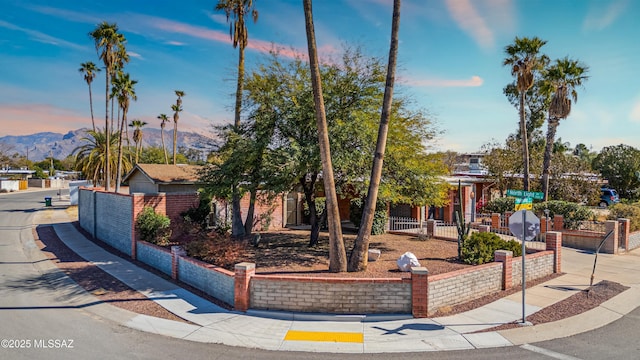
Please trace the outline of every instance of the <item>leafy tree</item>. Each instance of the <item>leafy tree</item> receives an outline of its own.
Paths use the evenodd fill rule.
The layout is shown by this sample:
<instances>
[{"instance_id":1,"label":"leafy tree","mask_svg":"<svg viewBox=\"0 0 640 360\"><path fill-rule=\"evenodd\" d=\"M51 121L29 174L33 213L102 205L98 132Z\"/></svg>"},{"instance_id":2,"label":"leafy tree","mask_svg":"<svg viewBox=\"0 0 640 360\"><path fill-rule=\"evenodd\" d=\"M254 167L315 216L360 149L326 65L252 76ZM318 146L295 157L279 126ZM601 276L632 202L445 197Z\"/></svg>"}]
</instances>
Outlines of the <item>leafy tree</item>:
<instances>
[{"instance_id":1,"label":"leafy tree","mask_svg":"<svg viewBox=\"0 0 640 360\"><path fill-rule=\"evenodd\" d=\"M548 125L545 151L544 155L542 177L542 191L544 195L544 200L548 200L549 176L551 165L551 161L556 131L559 124L560 120L565 119L569 116L571 109L571 100L577 102L577 93L576 88L581 85L587 78L588 67L578 61L566 57L555 61L553 65L544 70L544 76L546 81L546 85L553 94L549 110Z\"/></svg>"},{"instance_id":2,"label":"leafy tree","mask_svg":"<svg viewBox=\"0 0 640 360\"><path fill-rule=\"evenodd\" d=\"M522 38L516 37L514 43L505 47L505 53L507 57L503 60L503 65L511 67L511 72L512 76L516 77L516 86L520 96L519 108L520 116L520 135L522 143L523 165L523 184L524 190L529 191L529 152L525 113L525 105L526 91L532 87L534 83L534 74L543 67L547 60L546 55L540 55L540 50L547 42L536 37L532 38Z\"/></svg>"},{"instance_id":3,"label":"leafy tree","mask_svg":"<svg viewBox=\"0 0 640 360\"><path fill-rule=\"evenodd\" d=\"M633 198L637 195L635 191L640 185L640 150L628 145L620 144L620 145L604 147L594 160L592 165L594 169L600 172L604 178L608 180L609 185L617 190L622 198Z\"/></svg>"},{"instance_id":4,"label":"leafy tree","mask_svg":"<svg viewBox=\"0 0 640 360\"><path fill-rule=\"evenodd\" d=\"M92 130L94 131L96 130L93 110L92 97L92 90L91 85L97 74L101 69L97 67L95 63L90 61L82 63L78 71L84 75L84 79L87 84L89 89L90 107L92 123Z\"/></svg>"},{"instance_id":5,"label":"leafy tree","mask_svg":"<svg viewBox=\"0 0 640 360\"><path fill-rule=\"evenodd\" d=\"M112 180L116 179L117 159L113 157L107 158L106 153L107 136L101 131L94 132L89 130L86 137L80 139L86 143L78 147L73 152L75 159L75 171L81 171L86 178L92 180L93 184L100 184L100 181L106 178ZM112 133L109 137L109 147L112 153L117 147L117 140L116 133ZM109 168L113 172L106 177L101 172L106 168L105 163L107 160L113 162ZM126 158L123 163L125 172L132 167Z\"/></svg>"},{"instance_id":6,"label":"leafy tree","mask_svg":"<svg viewBox=\"0 0 640 360\"><path fill-rule=\"evenodd\" d=\"M161 147L147 146L141 148L139 154L139 163L146 164L165 164L164 151ZM178 151L177 157L177 162L181 164L186 164L191 163L184 154Z\"/></svg>"},{"instance_id":7,"label":"leafy tree","mask_svg":"<svg viewBox=\"0 0 640 360\"><path fill-rule=\"evenodd\" d=\"M255 8L252 0L218 0L214 10L224 12L230 27L230 35L232 42L234 48L238 48L238 71L236 95L234 118L234 126L237 130L240 126L240 117L241 113L245 66L244 51L248 43L248 32L245 20L245 16L250 15L255 24L258 18L258 12ZM236 237L240 237L244 235L244 227L242 223L240 211L240 196L236 190L238 184L234 184L233 188L232 205L232 235Z\"/></svg>"},{"instance_id":8,"label":"leafy tree","mask_svg":"<svg viewBox=\"0 0 640 360\"><path fill-rule=\"evenodd\" d=\"M94 41L96 50L100 58L104 63L106 72L105 99L105 126L104 131L105 139L104 144L111 144L110 138L111 134L109 124L109 87L114 67L117 61L118 53L118 47L127 42L123 35L118 33L118 27L116 23L110 24L105 21L96 26L96 28L88 34ZM111 173L111 146L105 146L105 161L103 162L105 167L103 172L105 188L106 191L110 191L111 177L106 175Z\"/></svg>"},{"instance_id":9,"label":"leafy tree","mask_svg":"<svg viewBox=\"0 0 640 360\"><path fill-rule=\"evenodd\" d=\"M391 40L386 82L376 148L374 155L369 187L362 215L362 219L358 234L353 247L349 261L348 270L353 272L365 270L367 265L367 257L369 245L369 239L371 234L382 173L383 163L386 147L395 80L398 46L398 40L401 0L394 0L392 23Z\"/></svg>"}]
</instances>

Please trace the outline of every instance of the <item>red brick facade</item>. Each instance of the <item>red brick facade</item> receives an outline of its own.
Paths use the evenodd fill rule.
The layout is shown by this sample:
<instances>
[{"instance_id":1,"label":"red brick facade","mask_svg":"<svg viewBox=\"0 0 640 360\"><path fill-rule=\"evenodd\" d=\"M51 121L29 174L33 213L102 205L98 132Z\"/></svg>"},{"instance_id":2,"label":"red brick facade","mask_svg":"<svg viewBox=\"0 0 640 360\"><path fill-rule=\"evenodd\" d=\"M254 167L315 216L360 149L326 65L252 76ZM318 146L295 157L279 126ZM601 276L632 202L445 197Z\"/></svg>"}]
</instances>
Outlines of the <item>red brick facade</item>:
<instances>
[{"instance_id":1,"label":"red brick facade","mask_svg":"<svg viewBox=\"0 0 640 360\"><path fill-rule=\"evenodd\" d=\"M284 194L277 195L269 201L266 193L259 193L257 197L254 209L254 231L264 231L266 226L266 230L277 230L286 227L285 208L286 199ZM246 218L250 202L250 198L249 194L245 194L240 202L243 221L246 221Z\"/></svg>"}]
</instances>

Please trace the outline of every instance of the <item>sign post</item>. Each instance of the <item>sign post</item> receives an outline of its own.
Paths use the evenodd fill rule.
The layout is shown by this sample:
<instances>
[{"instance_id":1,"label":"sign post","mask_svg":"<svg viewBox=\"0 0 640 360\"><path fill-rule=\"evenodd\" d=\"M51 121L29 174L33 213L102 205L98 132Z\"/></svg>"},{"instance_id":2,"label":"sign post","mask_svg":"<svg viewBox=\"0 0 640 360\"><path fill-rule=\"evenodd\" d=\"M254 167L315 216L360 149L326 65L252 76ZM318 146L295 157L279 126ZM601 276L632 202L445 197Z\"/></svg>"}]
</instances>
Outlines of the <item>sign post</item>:
<instances>
[{"instance_id":1,"label":"sign post","mask_svg":"<svg viewBox=\"0 0 640 360\"><path fill-rule=\"evenodd\" d=\"M526 297L526 277L525 270L526 246L525 241L530 241L534 239L539 232L540 226L540 220L534 213L528 210L520 210L509 217L509 228L513 235L521 240L522 248L522 281L521 285L522 289L522 321L521 325L530 325L532 324L526 321L525 303Z\"/></svg>"}]
</instances>

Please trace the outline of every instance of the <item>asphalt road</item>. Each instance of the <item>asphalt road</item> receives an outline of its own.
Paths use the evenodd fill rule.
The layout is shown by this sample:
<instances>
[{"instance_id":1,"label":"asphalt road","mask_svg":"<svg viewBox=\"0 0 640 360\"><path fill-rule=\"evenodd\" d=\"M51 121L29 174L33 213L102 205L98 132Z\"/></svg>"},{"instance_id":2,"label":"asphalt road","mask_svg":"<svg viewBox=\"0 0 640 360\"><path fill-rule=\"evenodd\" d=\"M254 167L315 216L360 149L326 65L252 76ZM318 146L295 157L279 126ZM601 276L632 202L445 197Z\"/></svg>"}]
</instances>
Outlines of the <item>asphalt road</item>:
<instances>
[{"instance_id":1,"label":"asphalt road","mask_svg":"<svg viewBox=\"0 0 640 360\"><path fill-rule=\"evenodd\" d=\"M132 330L106 318L95 315L90 304L77 302L69 294L69 289L74 287L67 278L43 269L48 260L32 260L39 250L32 245L32 221L34 212L44 208L43 196L56 196L56 191L43 192L31 192L0 195L0 359L173 359L177 358L202 359L343 359L387 359L391 358L412 359L545 359L640 359L640 347L636 339L640 329L640 308L606 327L568 338L517 347L448 352L389 354L329 354L282 352L275 352L185 341Z\"/></svg>"}]
</instances>

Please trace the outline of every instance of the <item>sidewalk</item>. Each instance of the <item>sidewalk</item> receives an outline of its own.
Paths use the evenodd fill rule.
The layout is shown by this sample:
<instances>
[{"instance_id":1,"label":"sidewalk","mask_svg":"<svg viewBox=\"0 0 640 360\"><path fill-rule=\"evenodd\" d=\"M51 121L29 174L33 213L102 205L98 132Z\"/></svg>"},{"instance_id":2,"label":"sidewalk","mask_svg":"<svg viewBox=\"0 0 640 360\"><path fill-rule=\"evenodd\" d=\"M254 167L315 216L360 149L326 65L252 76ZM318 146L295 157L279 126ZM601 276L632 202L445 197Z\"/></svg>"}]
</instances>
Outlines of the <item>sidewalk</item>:
<instances>
[{"instance_id":1,"label":"sidewalk","mask_svg":"<svg viewBox=\"0 0 640 360\"><path fill-rule=\"evenodd\" d=\"M476 331L515 321L522 318L522 294L519 292L482 307L457 315L428 319L415 319L408 315L382 315L350 316L262 311L235 312L226 310L95 245L76 230L67 211L55 201L53 208L36 212L34 224L51 224L62 241L75 252L129 286L135 289L176 315L193 323L194 325L137 314L103 304L87 306L88 310L132 328L144 331L187 340L271 350L348 353L410 352L448 350L457 350L518 345L569 336L603 326L616 320L640 305L640 251L624 255L599 255L595 283L604 280L616 281L631 288L594 309L574 317L551 323L501 331L470 334ZM568 297L588 286L593 264L593 255L563 247L562 264L564 275L526 290L526 311L528 315ZM82 299L88 303L94 303L98 300L88 293Z\"/></svg>"}]
</instances>

